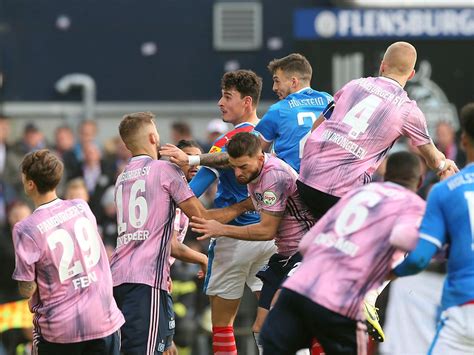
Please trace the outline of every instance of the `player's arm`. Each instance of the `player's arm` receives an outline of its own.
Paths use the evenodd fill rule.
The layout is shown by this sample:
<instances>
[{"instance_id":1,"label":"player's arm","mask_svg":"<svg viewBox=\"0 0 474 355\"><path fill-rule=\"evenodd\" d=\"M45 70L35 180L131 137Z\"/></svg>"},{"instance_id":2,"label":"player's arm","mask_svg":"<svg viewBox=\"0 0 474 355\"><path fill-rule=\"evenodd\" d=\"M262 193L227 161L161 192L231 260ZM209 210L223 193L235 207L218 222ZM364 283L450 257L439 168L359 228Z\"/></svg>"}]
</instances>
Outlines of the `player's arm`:
<instances>
[{"instance_id":1,"label":"player's arm","mask_svg":"<svg viewBox=\"0 0 474 355\"><path fill-rule=\"evenodd\" d=\"M35 281L18 281L18 285L19 293L22 297L27 298L29 299L35 292L37 289L37 285Z\"/></svg>"},{"instance_id":2,"label":"player's arm","mask_svg":"<svg viewBox=\"0 0 474 355\"><path fill-rule=\"evenodd\" d=\"M225 225L214 220L209 220L195 216L190 224L193 231L204 234L196 239L201 240L216 237L227 237L235 239L251 241L263 241L272 240L276 234L282 217L282 213L277 212L262 211L261 215L261 219L259 223L243 226L239 226Z\"/></svg>"},{"instance_id":3,"label":"player's arm","mask_svg":"<svg viewBox=\"0 0 474 355\"><path fill-rule=\"evenodd\" d=\"M442 249L443 245L447 242L447 230L443 210L442 194L444 186L437 184L432 190L428 197L427 205L419 233L419 239L414 250L410 252L405 260L394 269L393 273L397 276L405 276L414 274L419 272L426 268L431 260L438 250Z\"/></svg>"},{"instance_id":4,"label":"player's arm","mask_svg":"<svg viewBox=\"0 0 474 355\"><path fill-rule=\"evenodd\" d=\"M409 253L402 263L397 266L393 271L393 274L399 277L412 275L420 272L426 268L437 251L438 250L436 245L424 239L420 239L415 250Z\"/></svg>"},{"instance_id":5,"label":"player's arm","mask_svg":"<svg viewBox=\"0 0 474 355\"><path fill-rule=\"evenodd\" d=\"M418 148L428 167L433 170L437 171L438 174L446 175L446 172L457 173L459 170L456 165L454 161L447 159L443 153L439 151L433 143L430 143L416 147Z\"/></svg>"},{"instance_id":6,"label":"player's arm","mask_svg":"<svg viewBox=\"0 0 474 355\"><path fill-rule=\"evenodd\" d=\"M186 245L178 241L177 236L177 232L175 231L172 238L171 245L171 256L181 261L195 264L200 265L202 273L199 273L203 276L207 269L208 257L204 254L196 251L190 248Z\"/></svg>"},{"instance_id":7,"label":"player's arm","mask_svg":"<svg viewBox=\"0 0 474 355\"><path fill-rule=\"evenodd\" d=\"M181 210L190 218L194 216L203 218L208 219L213 219L223 223L226 223L234 219L244 212L251 211L254 207L249 198L233 205L223 208L206 210L200 201L194 196L182 202L178 205Z\"/></svg>"},{"instance_id":8,"label":"player's arm","mask_svg":"<svg viewBox=\"0 0 474 355\"><path fill-rule=\"evenodd\" d=\"M229 157L227 153L223 152L209 153L192 156L189 156L184 152L182 150L171 144L167 144L162 147L160 151L160 155L169 157L170 161L175 164L181 167L188 165L196 166L197 165L202 165L211 167L216 168L229 168Z\"/></svg>"},{"instance_id":9,"label":"player's arm","mask_svg":"<svg viewBox=\"0 0 474 355\"><path fill-rule=\"evenodd\" d=\"M312 126L311 131L312 132L316 130L324 121L330 119L330 118L335 107L335 101L331 101L326 107L320 115L315 121Z\"/></svg>"},{"instance_id":10,"label":"player's arm","mask_svg":"<svg viewBox=\"0 0 474 355\"><path fill-rule=\"evenodd\" d=\"M271 141L266 141L261 134L260 136L259 134L261 146L263 151L265 152L269 152L271 147L272 143Z\"/></svg>"}]
</instances>

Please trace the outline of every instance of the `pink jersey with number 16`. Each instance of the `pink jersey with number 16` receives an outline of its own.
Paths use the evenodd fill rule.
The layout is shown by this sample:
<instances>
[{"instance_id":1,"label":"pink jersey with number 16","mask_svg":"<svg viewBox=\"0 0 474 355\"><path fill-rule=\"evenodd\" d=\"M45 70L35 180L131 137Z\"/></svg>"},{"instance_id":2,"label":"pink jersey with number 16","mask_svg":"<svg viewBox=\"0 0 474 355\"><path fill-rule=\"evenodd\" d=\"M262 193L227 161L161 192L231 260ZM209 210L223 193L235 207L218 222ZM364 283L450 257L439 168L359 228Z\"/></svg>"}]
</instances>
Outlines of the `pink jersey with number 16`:
<instances>
[{"instance_id":1,"label":"pink jersey with number 16","mask_svg":"<svg viewBox=\"0 0 474 355\"><path fill-rule=\"evenodd\" d=\"M182 202L194 196L182 172L179 167L166 161L155 160L147 155L133 157L122 174L118 177L115 188L115 199L117 210L117 218L118 232L117 245L112 258L111 264L114 287L126 283L138 283L168 291L168 284L170 265L171 238L173 231L176 207Z\"/></svg>"}]
</instances>

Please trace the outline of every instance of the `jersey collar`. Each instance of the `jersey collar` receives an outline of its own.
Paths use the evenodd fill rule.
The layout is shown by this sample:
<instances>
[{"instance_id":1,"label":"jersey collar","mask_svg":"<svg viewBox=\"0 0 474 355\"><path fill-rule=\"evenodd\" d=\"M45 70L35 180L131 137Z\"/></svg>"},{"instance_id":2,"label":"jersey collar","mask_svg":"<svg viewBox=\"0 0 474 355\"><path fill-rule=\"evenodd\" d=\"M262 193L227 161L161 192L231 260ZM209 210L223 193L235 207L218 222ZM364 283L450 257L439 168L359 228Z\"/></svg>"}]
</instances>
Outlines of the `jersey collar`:
<instances>
[{"instance_id":1,"label":"jersey collar","mask_svg":"<svg viewBox=\"0 0 474 355\"><path fill-rule=\"evenodd\" d=\"M395 80L388 77L381 76L377 77L379 78L390 83L394 84L402 89L404 89L400 84L399 82Z\"/></svg>"}]
</instances>

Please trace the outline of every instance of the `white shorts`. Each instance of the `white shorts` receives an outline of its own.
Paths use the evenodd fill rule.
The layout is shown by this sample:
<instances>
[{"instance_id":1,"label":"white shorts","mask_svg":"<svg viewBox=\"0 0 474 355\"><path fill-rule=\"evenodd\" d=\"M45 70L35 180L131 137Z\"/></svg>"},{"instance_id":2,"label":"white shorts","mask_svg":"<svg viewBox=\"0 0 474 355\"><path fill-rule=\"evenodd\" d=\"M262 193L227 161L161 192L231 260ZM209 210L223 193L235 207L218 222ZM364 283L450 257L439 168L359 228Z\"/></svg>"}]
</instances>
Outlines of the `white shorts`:
<instances>
[{"instance_id":1,"label":"white shorts","mask_svg":"<svg viewBox=\"0 0 474 355\"><path fill-rule=\"evenodd\" d=\"M474 304L467 304L469 305L451 307L447 309L441 314L441 318L438 327L438 329L428 354L438 355L445 354L453 355L470 354L474 354Z\"/></svg>"},{"instance_id":2,"label":"white shorts","mask_svg":"<svg viewBox=\"0 0 474 355\"><path fill-rule=\"evenodd\" d=\"M262 289L262 281L255 276L260 269L267 264L268 260L276 251L276 247L273 240L260 242L254 241L245 241L228 238L224 238L212 239L209 246L208 260L208 268L205 281L204 290L207 295L215 295L225 299L240 299L243 295L245 284L250 288L253 293Z\"/></svg>"}]
</instances>

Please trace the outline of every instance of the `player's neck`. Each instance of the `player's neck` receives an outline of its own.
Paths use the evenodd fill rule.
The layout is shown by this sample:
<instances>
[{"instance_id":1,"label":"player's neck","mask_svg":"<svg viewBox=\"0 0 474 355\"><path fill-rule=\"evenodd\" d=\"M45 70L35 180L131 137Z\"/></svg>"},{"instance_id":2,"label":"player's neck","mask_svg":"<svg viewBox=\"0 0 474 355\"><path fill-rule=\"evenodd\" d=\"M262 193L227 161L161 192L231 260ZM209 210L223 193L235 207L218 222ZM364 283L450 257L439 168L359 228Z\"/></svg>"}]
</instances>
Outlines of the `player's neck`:
<instances>
[{"instance_id":1,"label":"player's neck","mask_svg":"<svg viewBox=\"0 0 474 355\"><path fill-rule=\"evenodd\" d=\"M37 208L42 205L46 204L57 199L58 198L55 190L48 192L44 194L40 194L38 192L35 196L31 196L31 198L34 204L35 208Z\"/></svg>"},{"instance_id":2,"label":"player's neck","mask_svg":"<svg viewBox=\"0 0 474 355\"><path fill-rule=\"evenodd\" d=\"M406 78L392 74L381 74L380 76L390 79L394 81L400 85L403 89L405 87L407 80Z\"/></svg>"},{"instance_id":3,"label":"player's neck","mask_svg":"<svg viewBox=\"0 0 474 355\"><path fill-rule=\"evenodd\" d=\"M242 116L239 120L234 123L234 126L247 122L255 125L257 124L259 120L255 109L251 112Z\"/></svg>"},{"instance_id":4,"label":"player's neck","mask_svg":"<svg viewBox=\"0 0 474 355\"><path fill-rule=\"evenodd\" d=\"M136 156L145 155L149 156L153 159L158 159L158 154L157 156L156 148L152 149L147 149L143 148L145 149L139 149L135 150L132 152L132 156Z\"/></svg>"},{"instance_id":5,"label":"player's neck","mask_svg":"<svg viewBox=\"0 0 474 355\"><path fill-rule=\"evenodd\" d=\"M300 82L298 86L294 88L295 89L291 92L292 94L300 91L306 88L309 88L310 87L310 83L309 82L305 82L305 83Z\"/></svg>"}]
</instances>

